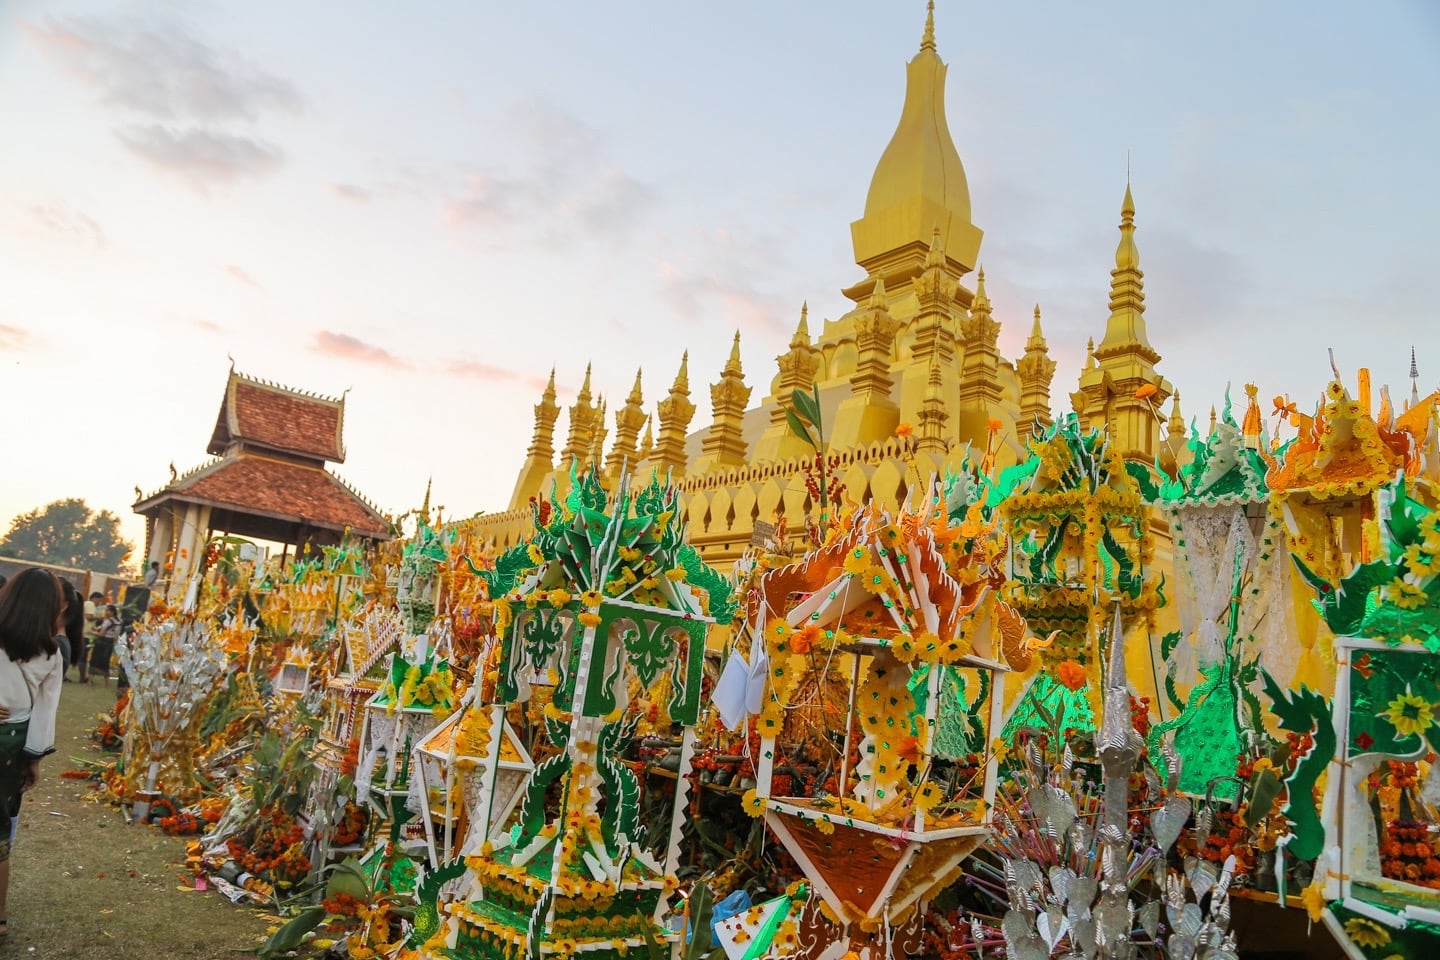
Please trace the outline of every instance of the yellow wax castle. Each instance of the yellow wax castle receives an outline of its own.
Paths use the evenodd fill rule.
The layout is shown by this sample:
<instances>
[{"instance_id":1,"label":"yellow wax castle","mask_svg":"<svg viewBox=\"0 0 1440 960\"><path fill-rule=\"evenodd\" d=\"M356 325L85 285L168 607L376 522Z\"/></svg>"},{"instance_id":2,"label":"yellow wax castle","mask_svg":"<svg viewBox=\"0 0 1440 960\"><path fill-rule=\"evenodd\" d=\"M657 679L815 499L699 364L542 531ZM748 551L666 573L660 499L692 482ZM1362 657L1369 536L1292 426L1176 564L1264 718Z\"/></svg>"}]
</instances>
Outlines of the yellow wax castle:
<instances>
[{"instance_id":1,"label":"yellow wax castle","mask_svg":"<svg viewBox=\"0 0 1440 960\"><path fill-rule=\"evenodd\" d=\"M605 407L592 396L589 369L569 415L565 443L555 461L554 434L558 414L553 375L535 411L535 432L507 510L476 521L502 548L518 541L530 528L529 500L548 496L553 482L566 488L571 471L597 466L613 482L627 463L636 481L670 471L683 494L692 541L711 564L734 560L752 540L755 523L783 515L795 522L811 512L805 470L814 465L814 451L788 428L785 412L794 391L819 388L827 447L848 500L893 506L932 474L958 465L968 449L999 467L1018 460L1034 423L1050 424L1054 360L1050 359L1037 305L1023 355L1013 361L1001 356L996 345L1001 326L986 295L984 269L975 272L983 233L973 222L965 170L947 126L943 95L947 68L936 50L932 1L918 53L909 61L901 119L871 178L863 215L851 225L853 250L865 277L842 292L856 305L837 319L823 321L813 336L806 306L761 404L748 407L753 391L740 364L739 333L710 391L712 423L691 432L694 413L688 353L653 416L645 410L640 373L614 420L614 440L604 454ZM1184 440L1177 428L1163 447L1157 410L1175 391L1154 369L1160 357L1148 341L1131 192L1126 186L1105 337L1091 350L1071 401L1085 426L1109 426L1111 441L1129 458L1167 460ZM1179 424L1178 400L1170 418Z\"/></svg>"}]
</instances>

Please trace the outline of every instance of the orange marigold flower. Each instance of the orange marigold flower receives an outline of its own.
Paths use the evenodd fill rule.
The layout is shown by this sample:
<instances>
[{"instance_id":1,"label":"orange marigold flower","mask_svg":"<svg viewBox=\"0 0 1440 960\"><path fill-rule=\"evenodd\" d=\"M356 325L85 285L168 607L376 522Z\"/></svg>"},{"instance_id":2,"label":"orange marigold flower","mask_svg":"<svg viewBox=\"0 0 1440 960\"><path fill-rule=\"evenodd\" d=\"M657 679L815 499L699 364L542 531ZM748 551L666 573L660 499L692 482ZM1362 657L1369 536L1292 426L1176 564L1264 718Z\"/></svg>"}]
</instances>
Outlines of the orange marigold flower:
<instances>
[{"instance_id":1,"label":"orange marigold flower","mask_svg":"<svg viewBox=\"0 0 1440 960\"><path fill-rule=\"evenodd\" d=\"M909 437L913 432L913 428L911 424L902 422L897 425L894 432L897 437Z\"/></svg>"},{"instance_id":2,"label":"orange marigold flower","mask_svg":"<svg viewBox=\"0 0 1440 960\"><path fill-rule=\"evenodd\" d=\"M796 654L807 654L813 650L823 635L820 627L813 623L809 623L790 634L788 643L791 651Z\"/></svg>"},{"instance_id":3,"label":"orange marigold flower","mask_svg":"<svg viewBox=\"0 0 1440 960\"><path fill-rule=\"evenodd\" d=\"M1158 391L1157 385L1153 383L1144 383L1135 392L1135 399L1147 399L1155 395Z\"/></svg>"},{"instance_id":4,"label":"orange marigold flower","mask_svg":"<svg viewBox=\"0 0 1440 960\"><path fill-rule=\"evenodd\" d=\"M1077 691L1088 683L1088 674L1085 668L1075 660L1071 659L1060 662L1056 669L1056 678L1059 683L1071 691Z\"/></svg>"}]
</instances>

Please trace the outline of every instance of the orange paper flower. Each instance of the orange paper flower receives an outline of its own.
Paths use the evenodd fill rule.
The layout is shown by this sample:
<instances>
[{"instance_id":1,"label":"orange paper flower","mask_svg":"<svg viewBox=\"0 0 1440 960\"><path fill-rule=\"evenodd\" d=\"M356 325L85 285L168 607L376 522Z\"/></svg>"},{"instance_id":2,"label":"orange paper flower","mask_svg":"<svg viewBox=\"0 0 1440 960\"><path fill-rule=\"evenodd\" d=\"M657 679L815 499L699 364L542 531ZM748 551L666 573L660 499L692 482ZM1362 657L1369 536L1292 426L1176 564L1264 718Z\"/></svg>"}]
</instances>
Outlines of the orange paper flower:
<instances>
[{"instance_id":1,"label":"orange paper flower","mask_svg":"<svg viewBox=\"0 0 1440 960\"><path fill-rule=\"evenodd\" d=\"M902 422L897 425L894 432L897 437L909 437L913 432L913 428L911 424Z\"/></svg>"},{"instance_id":2,"label":"orange paper flower","mask_svg":"<svg viewBox=\"0 0 1440 960\"><path fill-rule=\"evenodd\" d=\"M1085 668L1075 660L1070 659L1060 662L1056 669L1056 678L1060 684L1072 691L1078 690L1086 685L1088 681L1088 674Z\"/></svg>"},{"instance_id":3,"label":"orange paper flower","mask_svg":"<svg viewBox=\"0 0 1440 960\"><path fill-rule=\"evenodd\" d=\"M1155 395L1158 391L1158 387L1153 383L1144 383L1135 392L1135 399L1147 399Z\"/></svg>"}]
</instances>

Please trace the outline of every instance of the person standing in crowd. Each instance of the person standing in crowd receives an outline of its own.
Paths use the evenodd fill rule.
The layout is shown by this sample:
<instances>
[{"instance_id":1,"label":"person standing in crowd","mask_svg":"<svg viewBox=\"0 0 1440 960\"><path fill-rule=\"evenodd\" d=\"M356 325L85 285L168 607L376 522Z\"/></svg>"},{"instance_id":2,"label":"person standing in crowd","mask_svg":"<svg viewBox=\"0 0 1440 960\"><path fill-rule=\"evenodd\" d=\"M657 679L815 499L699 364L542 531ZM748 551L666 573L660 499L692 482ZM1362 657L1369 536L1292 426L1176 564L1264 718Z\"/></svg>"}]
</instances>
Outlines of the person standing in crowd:
<instances>
[{"instance_id":1,"label":"person standing in crowd","mask_svg":"<svg viewBox=\"0 0 1440 960\"><path fill-rule=\"evenodd\" d=\"M79 669L79 678L81 683L89 683L89 655L97 630L104 599L104 595L98 591L93 591L85 603L85 638L81 648L76 657L76 663Z\"/></svg>"},{"instance_id":2,"label":"person standing in crowd","mask_svg":"<svg viewBox=\"0 0 1440 960\"><path fill-rule=\"evenodd\" d=\"M90 675L99 674L107 687L110 679L110 664L115 644L119 636L122 623L117 606L113 604L109 604L104 607L104 612L96 631L96 636L91 648Z\"/></svg>"},{"instance_id":3,"label":"person standing in crowd","mask_svg":"<svg viewBox=\"0 0 1440 960\"><path fill-rule=\"evenodd\" d=\"M152 561L144 576L144 585L148 588L153 588L158 581L160 570L158 561Z\"/></svg>"},{"instance_id":4,"label":"person standing in crowd","mask_svg":"<svg viewBox=\"0 0 1440 960\"><path fill-rule=\"evenodd\" d=\"M69 581L61 578L62 588L66 607L63 628L71 654L70 664L81 664L85 651L85 628L83 610L83 597L79 590ZM68 680L68 676L62 673L63 679ZM68 673L68 662L65 669Z\"/></svg>"},{"instance_id":5,"label":"person standing in crowd","mask_svg":"<svg viewBox=\"0 0 1440 960\"><path fill-rule=\"evenodd\" d=\"M56 636L62 634L65 616L64 591L56 577L41 568L28 568L0 588L0 706L4 722L0 722L0 943L8 934L8 897L12 819L19 814L22 795L38 783L41 759L54 751L55 726L63 672Z\"/></svg>"}]
</instances>

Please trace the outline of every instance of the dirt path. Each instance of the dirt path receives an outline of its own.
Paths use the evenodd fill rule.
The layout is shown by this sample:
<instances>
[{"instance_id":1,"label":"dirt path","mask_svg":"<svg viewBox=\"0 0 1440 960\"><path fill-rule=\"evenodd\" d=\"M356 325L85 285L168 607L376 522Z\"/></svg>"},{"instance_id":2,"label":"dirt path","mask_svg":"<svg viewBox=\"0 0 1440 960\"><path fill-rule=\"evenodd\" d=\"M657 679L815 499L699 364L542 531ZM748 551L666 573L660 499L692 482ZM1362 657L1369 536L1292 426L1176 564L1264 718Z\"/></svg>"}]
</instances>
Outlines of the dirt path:
<instances>
[{"instance_id":1,"label":"dirt path","mask_svg":"<svg viewBox=\"0 0 1440 960\"><path fill-rule=\"evenodd\" d=\"M41 783L25 797L14 855L8 908L10 936L0 950L0 958L78 958L82 960L214 960L244 956L262 942L269 922L252 909L235 907L213 892L196 892L184 872L185 844L151 827L127 826L117 809L85 799L91 792L91 782L60 779L61 772L74 767L71 757L97 759L102 755L87 738L97 715L112 706L116 691L111 687L65 683L57 722L57 753L43 763Z\"/></svg>"}]
</instances>

